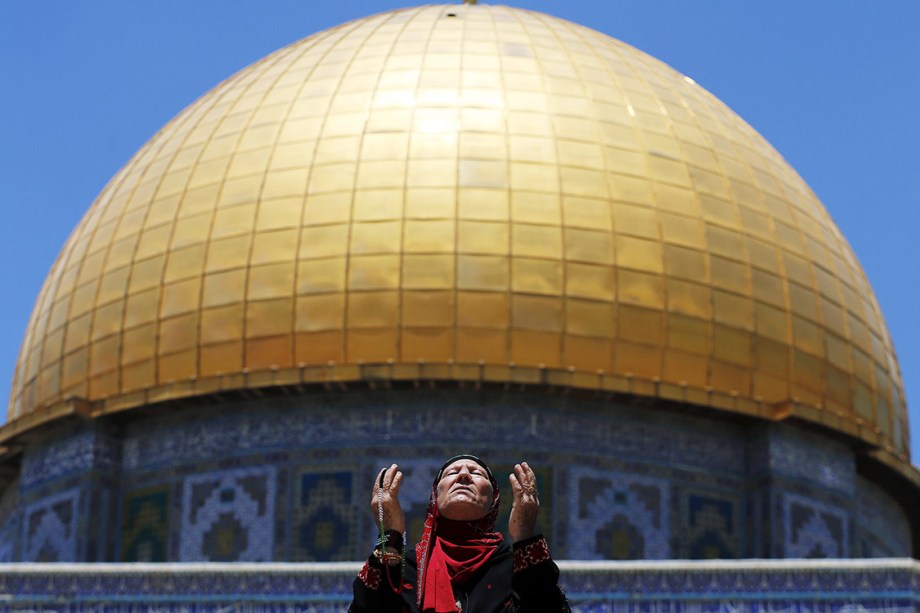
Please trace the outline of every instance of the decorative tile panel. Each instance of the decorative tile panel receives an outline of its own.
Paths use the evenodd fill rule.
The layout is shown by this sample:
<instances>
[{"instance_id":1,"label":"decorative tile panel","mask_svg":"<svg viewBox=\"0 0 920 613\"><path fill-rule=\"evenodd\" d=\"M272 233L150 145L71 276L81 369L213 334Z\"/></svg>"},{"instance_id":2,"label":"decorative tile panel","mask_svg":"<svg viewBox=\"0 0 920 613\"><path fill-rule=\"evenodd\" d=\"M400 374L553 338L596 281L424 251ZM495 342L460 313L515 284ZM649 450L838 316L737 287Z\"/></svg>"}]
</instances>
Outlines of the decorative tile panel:
<instances>
[{"instance_id":1,"label":"decorative tile panel","mask_svg":"<svg viewBox=\"0 0 920 613\"><path fill-rule=\"evenodd\" d=\"M184 484L179 560L184 561L271 561L272 555L275 491L275 467L214 471L189 477Z\"/></svg>"},{"instance_id":2,"label":"decorative tile panel","mask_svg":"<svg viewBox=\"0 0 920 613\"><path fill-rule=\"evenodd\" d=\"M843 444L813 435L806 431L783 425L769 429L769 469L772 474L780 474L797 480L814 484L827 489L847 494L854 493L855 462L852 451Z\"/></svg>"},{"instance_id":3,"label":"decorative tile panel","mask_svg":"<svg viewBox=\"0 0 920 613\"><path fill-rule=\"evenodd\" d=\"M683 557L689 559L731 559L740 557L740 523L738 498L716 493L690 491L685 493L681 512L683 523L681 538Z\"/></svg>"},{"instance_id":4,"label":"decorative tile panel","mask_svg":"<svg viewBox=\"0 0 920 613\"><path fill-rule=\"evenodd\" d=\"M859 557L910 557L911 529L909 519L892 498L877 485L863 478L857 478L856 537L860 544Z\"/></svg>"},{"instance_id":5,"label":"decorative tile panel","mask_svg":"<svg viewBox=\"0 0 920 613\"><path fill-rule=\"evenodd\" d=\"M25 508L23 531L23 561L50 562L70 562L77 561L78 534L76 529L78 512L79 490L72 489L48 497Z\"/></svg>"},{"instance_id":6,"label":"decorative tile panel","mask_svg":"<svg viewBox=\"0 0 920 613\"><path fill-rule=\"evenodd\" d=\"M572 468L569 475L569 542L567 555L568 559L664 559L670 557L669 541L670 537L669 520L670 499L669 484L665 480L594 469Z\"/></svg>"},{"instance_id":7,"label":"decorative tile panel","mask_svg":"<svg viewBox=\"0 0 920 613\"><path fill-rule=\"evenodd\" d=\"M169 486L162 486L153 489L134 491L127 495L123 507L121 522L122 527L121 538L121 561L158 562L168 560L168 550Z\"/></svg>"},{"instance_id":8,"label":"decorative tile panel","mask_svg":"<svg viewBox=\"0 0 920 613\"><path fill-rule=\"evenodd\" d=\"M802 496L786 493L783 498L784 541L783 558L844 558L849 557L848 516L837 508Z\"/></svg>"},{"instance_id":9,"label":"decorative tile panel","mask_svg":"<svg viewBox=\"0 0 920 613\"><path fill-rule=\"evenodd\" d=\"M291 518L293 559L299 561L344 561L357 559L356 534L359 522L366 518L365 507L356 500L354 484L355 470L348 466L338 466L338 470L303 469L295 473L295 493Z\"/></svg>"},{"instance_id":10,"label":"decorative tile panel","mask_svg":"<svg viewBox=\"0 0 920 613\"><path fill-rule=\"evenodd\" d=\"M621 562L560 562L560 586L566 591L573 613L697 613L712 612L765 613L769 612L822 613L915 613L920 605L920 562L911 560L823 561L786 561L676 562ZM352 594L352 583L362 564L323 565L311 564L207 564L164 565L135 563L112 565L39 566L7 565L0 574L0 591L6 611L52 611L63 613L135 613L139 611L216 613L270 611L322 613L346 613Z\"/></svg>"}]
</instances>

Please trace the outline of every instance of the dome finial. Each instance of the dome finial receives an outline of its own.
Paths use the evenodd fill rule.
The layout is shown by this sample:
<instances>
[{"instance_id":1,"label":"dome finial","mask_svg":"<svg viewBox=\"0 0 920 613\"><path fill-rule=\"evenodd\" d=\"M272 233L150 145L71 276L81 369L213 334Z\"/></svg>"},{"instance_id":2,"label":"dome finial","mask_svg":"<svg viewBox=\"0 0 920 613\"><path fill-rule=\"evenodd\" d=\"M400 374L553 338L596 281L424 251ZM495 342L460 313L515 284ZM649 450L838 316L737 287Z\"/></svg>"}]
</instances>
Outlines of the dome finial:
<instances>
[{"instance_id":1,"label":"dome finial","mask_svg":"<svg viewBox=\"0 0 920 613\"><path fill-rule=\"evenodd\" d=\"M464 0L464 4L468 4L472 5L477 4L478 0Z\"/></svg>"}]
</instances>

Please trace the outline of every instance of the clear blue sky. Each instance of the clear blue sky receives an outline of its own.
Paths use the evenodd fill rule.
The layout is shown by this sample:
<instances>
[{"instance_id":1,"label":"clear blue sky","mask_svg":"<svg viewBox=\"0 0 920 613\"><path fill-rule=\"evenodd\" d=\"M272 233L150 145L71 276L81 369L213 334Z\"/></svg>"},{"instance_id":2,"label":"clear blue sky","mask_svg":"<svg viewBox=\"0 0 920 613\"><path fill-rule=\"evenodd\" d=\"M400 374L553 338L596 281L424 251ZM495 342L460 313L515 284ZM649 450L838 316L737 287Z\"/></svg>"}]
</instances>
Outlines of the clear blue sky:
<instances>
[{"instance_id":1,"label":"clear blue sky","mask_svg":"<svg viewBox=\"0 0 920 613\"><path fill-rule=\"evenodd\" d=\"M771 1L703 0L518 0L514 6L550 13L589 26L627 42L670 64L715 94L764 135L810 184L852 245L876 291L898 353L911 413L914 464L920 456L920 326L914 316L920 297L920 201L920 35L920 2L905 0L873 3L854 0ZM407 5L393 0L318 0L245 2L225 0L90 1L10 0L0 3L0 198L5 220L0 226L0 254L4 263L5 296L0 302L0 398L6 400L22 335L39 288L64 241L108 179L168 120L225 77L284 45L344 21Z\"/></svg>"}]
</instances>

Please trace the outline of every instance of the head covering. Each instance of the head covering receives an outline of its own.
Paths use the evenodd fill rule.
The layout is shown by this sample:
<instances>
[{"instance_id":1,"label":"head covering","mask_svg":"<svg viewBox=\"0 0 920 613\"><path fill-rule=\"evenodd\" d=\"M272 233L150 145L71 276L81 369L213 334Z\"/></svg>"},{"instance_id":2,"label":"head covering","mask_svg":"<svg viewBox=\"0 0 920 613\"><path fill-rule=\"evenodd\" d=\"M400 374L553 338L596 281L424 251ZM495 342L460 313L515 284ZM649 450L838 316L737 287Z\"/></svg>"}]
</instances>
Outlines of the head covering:
<instances>
[{"instance_id":1,"label":"head covering","mask_svg":"<svg viewBox=\"0 0 920 613\"><path fill-rule=\"evenodd\" d=\"M489 467L478 457L466 453L451 458L442 466L434 480L421 541L415 546L418 564L417 599L419 610L440 613L454 613L457 609L453 593L454 586L461 585L480 570L489 561L504 537L494 529L499 507L499 491L497 483ZM441 516L437 504L437 488L446 468L460 459L470 459L484 468L493 488L493 499L491 507L481 519L470 521L451 520Z\"/></svg>"}]
</instances>

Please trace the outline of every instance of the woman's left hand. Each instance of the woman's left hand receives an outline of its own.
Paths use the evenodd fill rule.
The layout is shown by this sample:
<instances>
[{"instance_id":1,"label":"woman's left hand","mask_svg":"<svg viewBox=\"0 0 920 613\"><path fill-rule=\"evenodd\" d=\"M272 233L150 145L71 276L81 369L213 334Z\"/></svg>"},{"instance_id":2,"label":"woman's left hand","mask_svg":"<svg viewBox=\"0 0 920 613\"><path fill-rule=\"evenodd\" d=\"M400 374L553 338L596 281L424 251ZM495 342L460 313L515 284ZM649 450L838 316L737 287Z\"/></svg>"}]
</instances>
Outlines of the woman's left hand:
<instances>
[{"instance_id":1,"label":"woman's left hand","mask_svg":"<svg viewBox=\"0 0 920 613\"><path fill-rule=\"evenodd\" d=\"M509 475L509 480L513 494L513 502L509 522L509 532L512 542L517 542L534 536L536 529L536 522L539 509L539 497L536 487L536 478L533 471L525 461L515 465L513 474Z\"/></svg>"}]
</instances>

